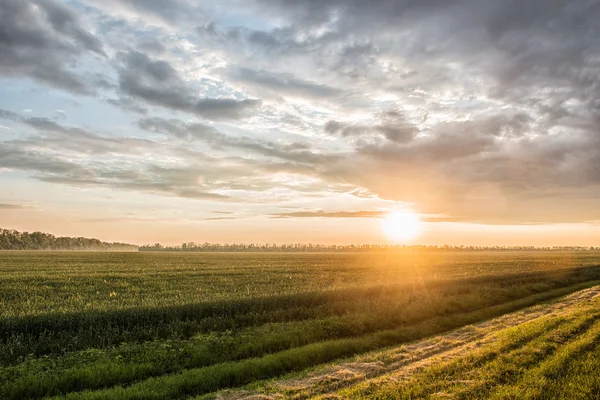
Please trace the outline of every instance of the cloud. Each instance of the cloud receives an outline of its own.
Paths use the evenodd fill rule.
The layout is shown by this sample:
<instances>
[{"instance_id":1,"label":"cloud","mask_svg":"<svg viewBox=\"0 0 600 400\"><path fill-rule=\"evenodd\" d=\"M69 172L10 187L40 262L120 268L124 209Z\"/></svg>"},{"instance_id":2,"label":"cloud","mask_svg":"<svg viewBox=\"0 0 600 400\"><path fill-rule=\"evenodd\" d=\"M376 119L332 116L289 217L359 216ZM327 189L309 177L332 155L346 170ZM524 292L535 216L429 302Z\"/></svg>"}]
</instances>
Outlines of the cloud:
<instances>
[{"instance_id":1,"label":"cloud","mask_svg":"<svg viewBox=\"0 0 600 400\"><path fill-rule=\"evenodd\" d=\"M161 41L154 37L149 37L141 40L136 47L136 48L145 52L158 55L163 54L167 52L167 48Z\"/></svg>"},{"instance_id":2,"label":"cloud","mask_svg":"<svg viewBox=\"0 0 600 400\"><path fill-rule=\"evenodd\" d=\"M225 135L213 128L202 124L189 124L174 120L165 120L158 118L140 120L140 126L145 129L179 138L186 142L191 139L224 150L225 156L208 156L205 151L190 148L189 143L141 139L130 137L105 137L83 128L65 126L55 121L38 117L24 118L17 114L4 111L3 114L34 130L35 134L19 139L0 142L0 168L29 172L35 178L45 182L66 184L79 187L88 186L97 186L192 199L228 201L263 201L274 198L267 193L276 186L280 196L299 192L310 193L326 190L330 185L309 184L290 182L281 182L275 185L272 174L315 174L316 167L326 162L320 156L307 150L305 145L299 144L282 145L254 140L247 137L237 138ZM231 154L232 149L238 149L245 157ZM259 159L256 155L266 156Z\"/></svg>"},{"instance_id":3,"label":"cloud","mask_svg":"<svg viewBox=\"0 0 600 400\"><path fill-rule=\"evenodd\" d=\"M287 73L278 73L261 70L255 70L247 68L239 68L238 70L230 74L231 78L248 85L253 85L263 89L270 90L278 96L295 96L311 98L327 98L341 95L344 91L324 84L318 84L298 78L291 74Z\"/></svg>"},{"instance_id":4,"label":"cloud","mask_svg":"<svg viewBox=\"0 0 600 400\"><path fill-rule=\"evenodd\" d=\"M116 152L125 153L134 152L138 152L144 149L157 149L155 143L149 140L133 138L125 138L121 137L115 138L104 137L80 128L72 127L66 127L54 121L44 118L35 117L23 119L22 122L36 129L38 133L45 135L40 138L32 138L28 139L29 143L37 143L46 147L55 146L62 149L91 154L98 154Z\"/></svg>"},{"instance_id":5,"label":"cloud","mask_svg":"<svg viewBox=\"0 0 600 400\"><path fill-rule=\"evenodd\" d=\"M271 214L271 218L380 218L386 215L386 211L342 211L326 212L322 210L316 211L301 211L285 213Z\"/></svg>"},{"instance_id":6,"label":"cloud","mask_svg":"<svg viewBox=\"0 0 600 400\"><path fill-rule=\"evenodd\" d=\"M148 114L149 110L141 105L136 101L130 98L126 97L122 97L114 99L111 98L106 100L108 103L120 108L127 110L132 111L139 114Z\"/></svg>"},{"instance_id":7,"label":"cloud","mask_svg":"<svg viewBox=\"0 0 600 400\"><path fill-rule=\"evenodd\" d=\"M203 11L200 4L196 4L185 0L129 0L125 2L120 0L82 0L83 3L102 11L114 19L120 21L129 21L133 23L143 21L142 26L163 27L168 27L171 29L181 28L187 22L197 22L202 19Z\"/></svg>"},{"instance_id":8,"label":"cloud","mask_svg":"<svg viewBox=\"0 0 600 400\"><path fill-rule=\"evenodd\" d=\"M151 104L167 108L191 113L211 120L232 119L238 119L248 115L262 105L260 99L245 99L239 100L231 98L199 98L188 84L166 60L153 60L146 55L136 51L120 52L117 57L120 63L118 68L119 78L119 89L124 95L139 99Z\"/></svg>"},{"instance_id":9,"label":"cloud","mask_svg":"<svg viewBox=\"0 0 600 400\"><path fill-rule=\"evenodd\" d=\"M88 182L93 181L93 174L87 169L75 163L63 160L43 152L21 148L9 142L3 142L3 146L0 149L0 167L31 172L37 172L49 175L67 175L80 182Z\"/></svg>"},{"instance_id":10,"label":"cloud","mask_svg":"<svg viewBox=\"0 0 600 400\"><path fill-rule=\"evenodd\" d=\"M598 46L600 9L594 0L532 0L523 5L514 1L438 0L334 0L325 2L280 0L226 1L216 5L184 1L87 1L66 4L48 0L10 1L0 2L0 74L11 79L29 77L41 84L68 90L76 96L102 90L102 96L85 98L92 104L98 100L143 115L139 121L114 122L119 128L108 128L106 121L125 121L99 106L102 125L90 118L89 126L68 126L78 113L64 105L51 106L69 111L62 122L0 110L0 118L12 121L10 135L15 140L1 142L0 165L28 172L36 179L79 185L97 185L179 197L278 202L281 196L324 196L341 191L366 192L387 200L412 202L423 213L485 223L574 222L600 220L600 199L600 50Z\"/></svg>"},{"instance_id":11,"label":"cloud","mask_svg":"<svg viewBox=\"0 0 600 400\"><path fill-rule=\"evenodd\" d=\"M393 110L388 110L383 112L378 116L379 122L374 125L368 125L335 121L330 119L324 126L324 131L329 134L344 137L355 137L379 135L384 137L389 141L397 143L403 143L410 142L419 131L419 128L406 120L402 112Z\"/></svg>"},{"instance_id":12,"label":"cloud","mask_svg":"<svg viewBox=\"0 0 600 400\"><path fill-rule=\"evenodd\" d=\"M5 168L29 172L37 179L45 182L66 184L79 187L90 186L99 186L193 199L228 200L229 196L210 191L209 188L198 185L197 178L200 173L197 168L173 169L150 165L139 165L134 168L113 165L110 161L104 162L98 161L89 165L79 162L63 160L58 154L46 151L41 152L19 147L19 143L4 142L0 152L0 168Z\"/></svg>"},{"instance_id":13,"label":"cloud","mask_svg":"<svg viewBox=\"0 0 600 400\"><path fill-rule=\"evenodd\" d=\"M342 211L304 210L306 211L299 211L283 213L270 214L270 217L278 219L285 218L333 218L337 219L356 218L361 218L378 219L385 218L391 211L376 210ZM420 215L419 218L421 222L459 222L458 218L442 215Z\"/></svg>"},{"instance_id":14,"label":"cloud","mask_svg":"<svg viewBox=\"0 0 600 400\"><path fill-rule=\"evenodd\" d=\"M598 138L585 131L530 136L527 132L536 127L532 121L510 116L494 116L471 121L446 123L439 123L410 142L402 144L390 142L362 145L357 148L358 156L324 173L335 181L343 181L368 189L383 198L413 202L419 205L419 210L426 213L450 215L461 220L488 223L524 223L583 222L598 218L600 202L596 196L600 191L598 183Z\"/></svg>"},{"instance_id":15,"label":"cloud","mask_svg":"<svg viewBox=\"0 0 600 400\"><path fill-rule=\"evenodd\" d=\"M160 118L148 118L139 120L138 125L142 128L154 132L164 133L181 139L202 141L210 145L214 148L236 149L269 157L306 165L319 165L334 162L341 156L330 154L321 154L311 151L307 145L302 143L293 143L286 145L270 142L266 142L245 136L241 137L228 136L209 126L199 123L184 123L175 119L168 120Z\"/></svg>"},{"instance_id":16,"label":"cloud","mask_svg":"<svg viewBox=\"0 0 600 400\"><path fill-rule=\"evenodd\" d=\"M15 204L12 204L0 203L0 210L18 210L27 209L31 208L31 206L27 206Z\"/></svg>"},{"instance_id":17,"label":"cloud","mask_svg":"<svg viewBox=\"0 0 600 400\"><path fill-rule=\"evenodd\" d=\"M75 13L68 7L52 0L3 0L0 5L0 74L6 76L28 76L56 87L78 93L87 93L92 90L81 77L68 66L85 54L96 54L102 57L106 56L100 41L85 29Z\"/></svg>"},{"instance_id":18,"label":"cloud","mask_svg":"<svg viewBox=\"0 0 600 400\"><path fill-rule=\"evenodd\" d=\"M11 111L7 110L0 109L0 118L1 118L13 121L18 121L21 119L20 115Z\"/></svg>"}]
</instances>

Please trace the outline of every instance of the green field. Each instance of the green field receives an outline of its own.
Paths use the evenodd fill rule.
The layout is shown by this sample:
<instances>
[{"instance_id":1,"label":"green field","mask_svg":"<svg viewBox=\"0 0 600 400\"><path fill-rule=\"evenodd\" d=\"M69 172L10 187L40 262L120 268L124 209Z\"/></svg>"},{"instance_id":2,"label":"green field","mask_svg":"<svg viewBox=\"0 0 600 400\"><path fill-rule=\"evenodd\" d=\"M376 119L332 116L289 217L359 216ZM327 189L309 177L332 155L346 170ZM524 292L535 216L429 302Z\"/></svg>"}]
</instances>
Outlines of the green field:
<instances>
[{"instance_id":1,"label":"green field","mask_svg":"<svg viewBox=\"0 0 600 400\"><path fill-rule=\"evenodd\" d=\"M600 252L493 252L403 251L384 253L307 254L303 253L156 253L0 252L0 399L42 398L52 396L73 399L160 399L204 397L219 390L251 385L353 356L395 346L495 317L600 284ZM565 381L571 382L582 369L599 363L590 352L597 344L594 307L576 307L566 320L530 328L537 333L520 339L521 330L496 345L512 350L530 348L534 354L547 338L564 337L564 346L548 346L545 356L523 358L534 371L561 351L569 353L571 343L584 343L578 352L587 364L565 363ZM373 385L340 388L339 397L420 398L443 390L430 383L447 376L463 381L470 371L483 365L490 377L495 376L492 354L500 354L499 346L484 354L474 354L457 366L433 366L416 374L409 392L390 384L373 393ZM508 380L492 384L505 386L502 393L513 393Z\"/></svg>"}]
</instances>

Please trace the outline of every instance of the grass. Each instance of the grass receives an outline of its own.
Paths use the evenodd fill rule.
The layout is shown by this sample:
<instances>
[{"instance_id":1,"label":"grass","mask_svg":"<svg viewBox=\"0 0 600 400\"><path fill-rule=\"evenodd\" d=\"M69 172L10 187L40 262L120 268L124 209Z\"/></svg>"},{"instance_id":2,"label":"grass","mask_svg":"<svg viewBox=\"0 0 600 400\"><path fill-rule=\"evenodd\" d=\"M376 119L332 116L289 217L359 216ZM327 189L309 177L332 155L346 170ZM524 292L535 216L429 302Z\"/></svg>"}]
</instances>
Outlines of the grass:
<instances>
[{"instance_id":1,"label":"grass","mask_svg":"<svg viewBox=\"0 0 600 400\"><path fill-rule=\"evenodd\" d=\"M465 352L448 363L441 360L430 366L404 376L394 373L339 390L336 395L342 398L363 399L415 399L435 397L443 397L461 399L487 398L494 399L560 399L594 398L598 393L597 367L600 360L600 354L596 351L600 345L600 301L596 299L592 303L575 307L567 313L549 316L508 328L498 333L496 341L481 348Z\"/></svg>"},{"instance_id":2,"label":"grass","mask_svg":"<svg viewBox=\"0 0 600 400\"><path fill-rule=\"evenodd\" d=\"M229 254L2 252L0 258L0 399L40 398L57 395L73 398L183 398L246 384L361 353L414 340L542 302L600 282L599 252L434 253L360 254Z\"/></svg>"}]
</instances>

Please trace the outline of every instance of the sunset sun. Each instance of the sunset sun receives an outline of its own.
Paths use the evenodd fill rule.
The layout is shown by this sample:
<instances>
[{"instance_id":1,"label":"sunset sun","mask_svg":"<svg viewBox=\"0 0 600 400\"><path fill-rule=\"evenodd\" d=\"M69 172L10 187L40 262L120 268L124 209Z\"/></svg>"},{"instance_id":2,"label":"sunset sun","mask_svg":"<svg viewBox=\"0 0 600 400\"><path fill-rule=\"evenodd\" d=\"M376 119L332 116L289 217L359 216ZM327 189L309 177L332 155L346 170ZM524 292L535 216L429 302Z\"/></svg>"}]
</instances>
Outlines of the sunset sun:
<instances>
[{"instance_id":1,"label":"sunset sun","mask_svg":"<svg viewBox=\"0 0 600 400\"><path fill-rule=\"evenodd\" d=\"M395 242L406 242L415 239L419 234L421 230L421 222L417 214L411 211L404 210L402 211L393 211L386 215L382 222L382 228L387 237Z\"/></svg>"}]
</instances>

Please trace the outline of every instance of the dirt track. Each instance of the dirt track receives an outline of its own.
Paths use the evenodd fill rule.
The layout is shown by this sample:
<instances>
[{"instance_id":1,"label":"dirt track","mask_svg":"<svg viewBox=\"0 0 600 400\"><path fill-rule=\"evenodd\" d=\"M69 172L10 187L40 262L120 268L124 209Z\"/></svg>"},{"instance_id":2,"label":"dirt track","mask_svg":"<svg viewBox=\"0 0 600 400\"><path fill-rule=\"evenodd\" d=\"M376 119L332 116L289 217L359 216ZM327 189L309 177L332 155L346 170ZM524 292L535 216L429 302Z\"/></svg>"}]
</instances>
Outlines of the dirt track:
<instances>
[{"instance_id":1,"label":"dirt track","mask_svg":"<svg viewBox=\"0 0 600 400\"><path fill-rule=\"evenodd\" d=\"M393 371L395 377L406 376L417 370L438 362L451 360L470 350L494 341L496 332L501 329L527 322L543 316L557 315L568 310L572 307L600 295L600 285L571 294L553 302L534 306L481 323L467 326L430 338L402 345L395 348L371 353L357 357L353 361L321 368L305 377L297 379L285 379L273 382L267 390L268 394L233 391L224 391L217 396L218 400L299 399L307 399L313 396L326 394L366 379L370 379Z\"/></svg>"}]
</instances>

